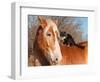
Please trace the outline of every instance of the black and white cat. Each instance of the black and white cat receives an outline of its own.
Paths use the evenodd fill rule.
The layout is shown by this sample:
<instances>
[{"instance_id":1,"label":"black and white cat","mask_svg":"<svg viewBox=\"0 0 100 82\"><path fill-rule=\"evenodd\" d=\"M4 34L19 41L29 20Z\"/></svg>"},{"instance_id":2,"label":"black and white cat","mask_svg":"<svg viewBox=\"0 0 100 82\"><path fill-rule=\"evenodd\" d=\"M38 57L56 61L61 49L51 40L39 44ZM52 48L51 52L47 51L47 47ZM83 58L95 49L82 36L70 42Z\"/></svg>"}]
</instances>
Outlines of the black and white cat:
<instances>
[{"instance_id":1,"label":"black and white cat","mask_svg":"<svg viewBox=\"0 0 100 82\"><path fill-rule=\"evenodd\" d=\"M63 44L69 46L67 47L75 46L80 47L78 48L84 49L84 46L82 46L78 44L75 43L77 42L75 42L73 37L69 34L68 34L65 32L60 32L60 36L62 41L63 39Z\"/></svg>"}]
</instances>

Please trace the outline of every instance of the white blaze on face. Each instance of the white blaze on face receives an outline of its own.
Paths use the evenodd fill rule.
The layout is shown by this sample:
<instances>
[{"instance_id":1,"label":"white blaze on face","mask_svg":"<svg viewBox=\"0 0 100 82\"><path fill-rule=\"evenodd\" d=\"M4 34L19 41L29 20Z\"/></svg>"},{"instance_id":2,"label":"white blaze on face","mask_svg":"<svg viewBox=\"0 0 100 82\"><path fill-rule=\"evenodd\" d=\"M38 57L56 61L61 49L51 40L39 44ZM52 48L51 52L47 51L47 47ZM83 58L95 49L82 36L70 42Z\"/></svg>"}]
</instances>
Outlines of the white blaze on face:
<instances>
[{"instance_id":1,"label":"white blaze on face","mask_svg":"<svg viewBox=\"0 0 100 82\"><path fill-rule=\"evenodd\" d=\"M54 50L53 51L51 49L49 49L50 58L52 59L52 61L56 61L57 58L57 63L60 63L61 59L62 59L62 54L61 53L60 47L58 42L57 35L56 35L56 32L58 32L58 30L56 24L54 23L51 20L46 21L48 22L47 28L45 29L44 33L46 35L46 33L48 31L49 28L52 28L55 34L56 37L55 37L55 45L54 45ZM58 34L59 34L59 33ZM47 39L48 40L48 39ZM48 42L48 41L47 42Z\"/></svg>"},{"instance_id":2,"label":"white blaze on face","mask_svg":"<svg viewBox=\"0 0 100 82\"><path fill-rule=\"evenodd\" d=\"M56 38L55 46L55 50L53 52L54 54L54 58L57 58L58 60L58 62L60 62L62 58L62 56L59 44L57 39Z\"/></svg>"}]
</instances>

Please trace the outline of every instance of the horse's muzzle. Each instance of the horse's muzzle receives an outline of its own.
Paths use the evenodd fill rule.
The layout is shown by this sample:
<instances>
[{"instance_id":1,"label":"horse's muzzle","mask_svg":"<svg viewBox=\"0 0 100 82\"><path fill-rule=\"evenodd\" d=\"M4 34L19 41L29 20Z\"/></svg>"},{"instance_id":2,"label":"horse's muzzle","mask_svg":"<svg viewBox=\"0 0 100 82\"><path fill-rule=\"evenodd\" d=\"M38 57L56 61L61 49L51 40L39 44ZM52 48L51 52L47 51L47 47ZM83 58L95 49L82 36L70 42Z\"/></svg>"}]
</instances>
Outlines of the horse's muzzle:
<instances>
[{"instance_id":1,"label":"horse's muzzle","mask_svg":"<svg viewBox=\"0 0 100 82\"><path fill-rule=\"evenodd\" d=\"M58 65L59 64L58 59L59 58L55 58L55 60L52 60L51 58L50 64L53 65Z\"/></svg>"}]
</instances>

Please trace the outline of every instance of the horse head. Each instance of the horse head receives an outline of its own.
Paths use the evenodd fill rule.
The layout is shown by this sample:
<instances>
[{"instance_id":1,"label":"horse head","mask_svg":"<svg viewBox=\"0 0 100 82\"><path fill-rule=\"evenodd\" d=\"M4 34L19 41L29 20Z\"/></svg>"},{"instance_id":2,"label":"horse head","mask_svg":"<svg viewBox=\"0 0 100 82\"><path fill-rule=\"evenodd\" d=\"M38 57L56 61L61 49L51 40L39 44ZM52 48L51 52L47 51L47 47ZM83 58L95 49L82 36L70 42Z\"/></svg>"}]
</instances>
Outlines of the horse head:
<instances>
[{"instance_id":1,"label":"horse head","mask_svg":"<svg viewBox=\"0 0 100 82\"><path fill-rule=\"evenodd\" d=\"M39 23L39 28L37 29L36 38L37 45L36 45L39 49L40 50L41 50L46 59L49 61L50 65L54 65L59 64L62 58L62 56L58 40L58 37L60 37L58 29L56 24L57 22L50 19L47 19L41 16L38 17ZM34 44L36 44L35 42Z\"/></svg>"}]
</instances>

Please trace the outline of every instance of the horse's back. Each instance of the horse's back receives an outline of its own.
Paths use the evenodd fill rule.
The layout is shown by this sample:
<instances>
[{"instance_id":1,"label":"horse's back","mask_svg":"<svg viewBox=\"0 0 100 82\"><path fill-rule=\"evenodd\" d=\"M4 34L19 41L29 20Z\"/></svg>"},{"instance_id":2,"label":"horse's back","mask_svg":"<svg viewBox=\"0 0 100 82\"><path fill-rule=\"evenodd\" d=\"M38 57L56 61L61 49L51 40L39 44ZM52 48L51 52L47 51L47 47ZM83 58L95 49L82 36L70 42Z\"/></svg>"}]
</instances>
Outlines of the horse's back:
<instances>
[{"instance_id":1,"label":"horse's back","mask_svg":"<svg viewBox=\"0 0 100 82\"><path fill-rule=\"evenodd\" d=\"M85 64L87 60L86 56L87 58L87 48L83 49L79 48L76 46L69 47L65 45L60 45L61 50L63 58L62 59L61 64Z\"/></svg>"}]
</instances>

